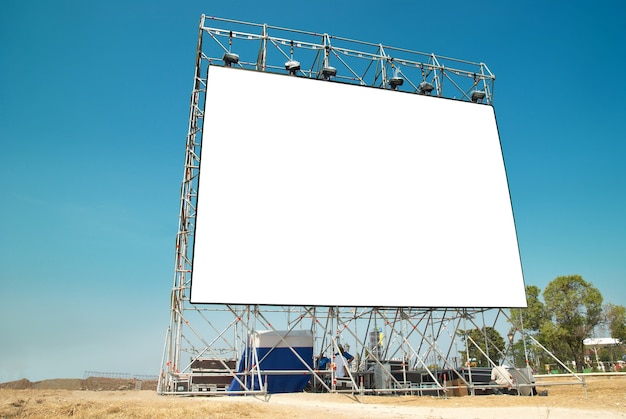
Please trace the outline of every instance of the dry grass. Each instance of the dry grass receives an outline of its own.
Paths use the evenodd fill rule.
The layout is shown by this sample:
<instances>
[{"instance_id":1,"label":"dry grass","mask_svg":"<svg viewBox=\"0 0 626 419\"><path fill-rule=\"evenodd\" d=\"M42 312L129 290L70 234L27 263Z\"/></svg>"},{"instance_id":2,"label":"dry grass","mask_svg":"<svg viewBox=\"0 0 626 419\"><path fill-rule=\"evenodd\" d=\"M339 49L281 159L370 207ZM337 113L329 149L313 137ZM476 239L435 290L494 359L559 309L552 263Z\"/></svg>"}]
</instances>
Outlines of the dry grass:
<instances>
[{"instance_id":1,"label":"dry grass","mask_svg":"<svg viewBox=\"0 0 626 419\"><path fill-rule=\"evenodd\" d=\"M506 418L518 417L526 419L534 416L522 413L524 408L574 409L583 417L593 411L601 416L626 417L626 376L607 378L588 378L587 398L583 386L577 385L544 387L550 392L547 397L489 396L445 398L406 396L368 396L359 398L360 403L346 396L327 394L295 394L273 395L268 404L252 397L195 397L159 396L153 391L118 390L112 391L69 390L32 388L20 389L0 388L0 418L40 417L53 418L67 417L86 418L165 418L178 417L201 418L258 418L262 417L285 418L335 417L343 418L374 417L450 417L432 413L452 409L462 418L471 409L483 409L483 413L493 408L516 408L516 413L511 409L507 410ZM493 417L480 414L474 417Z\"/></svg>"},{"instance_id":2,"label":"dry grass","mask_svg":"<svg viewBox=\"0 0 626 419\"><path fill-rule=\"evenodd\" d=\"M538 391L548 390L548 397L539 397L497 396L496 395L469 397L459 397L446 399L429 397L418 398L409 396L396 398L378 397L372 398L371 401L380 404L392 403L396 404L400 403L415 406L458 407L510 407L517 406L521 407L532 406L593 410L601 409L626 413L626 375L616 377L588 377L586 389L581 385L560 385L537 387Z\"/></svg>"},{"instance_id":3,"label":"dry grass","mask_svg":"<svg viewBox=\"0 0 626 419\"><path fill-rule=\"evenodd\" d=\"M276 415L271 405L253 400L244 400L244 403L231 403L221 398L190 398L173 396L169 397L159 396L150 391L123 392L117 391L83 391L61 390L43 390L29 389L23 390L1 389L0 394L0 418L20 418L29 417L62 418L70 417L81 418L166 418L177 417L200 418L251 418L269 415L275 417L292 417Z\"/></svg>"}]
</instances>

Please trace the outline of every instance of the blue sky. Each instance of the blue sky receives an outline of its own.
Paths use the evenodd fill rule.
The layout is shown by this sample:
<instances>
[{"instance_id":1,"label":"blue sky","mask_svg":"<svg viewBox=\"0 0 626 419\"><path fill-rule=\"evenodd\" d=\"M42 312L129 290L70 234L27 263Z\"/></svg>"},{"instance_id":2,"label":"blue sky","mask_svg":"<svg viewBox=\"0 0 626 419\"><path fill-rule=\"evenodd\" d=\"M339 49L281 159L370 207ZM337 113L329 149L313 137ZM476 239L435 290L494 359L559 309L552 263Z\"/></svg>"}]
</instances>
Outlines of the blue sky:
<instances>
[{"instance_id":1,"label":"blue sky","mask_svg":"<svg viewBox=\"0 0 626 419\"><path fill-rule=\"evenodd\" d=\"M199 18L203 14L320 32L486 63L497 76L494 102L508 174L526 283L543 287L558 275L580 274L602 291L605 301L626 306L626 82L621 72L626 66L626 4L622 0L575 3L561 1L485 2L450 1L437 6L404 0L391 3L365 1L315 5L282 1L174 2L158 1L26 1L0 3L0 269L0 382L26 377L32 380L62 377L81 377L86 370L157 374L168 321L185 138Z\"/></svg>"}]
</instances>

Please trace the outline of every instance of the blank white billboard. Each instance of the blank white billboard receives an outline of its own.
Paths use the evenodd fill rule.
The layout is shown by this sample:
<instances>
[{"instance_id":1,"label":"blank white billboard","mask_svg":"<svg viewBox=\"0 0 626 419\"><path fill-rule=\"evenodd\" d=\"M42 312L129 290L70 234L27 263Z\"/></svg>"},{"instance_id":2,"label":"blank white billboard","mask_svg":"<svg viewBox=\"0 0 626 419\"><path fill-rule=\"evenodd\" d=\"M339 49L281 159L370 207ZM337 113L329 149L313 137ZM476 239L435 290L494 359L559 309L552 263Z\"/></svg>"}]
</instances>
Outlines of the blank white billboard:
<instances>
[{"instance_id":1,"label":"blank white billboard","mask_svg":"<svg viewBox=\"0 0 626 419\"><path fill-rule=\"evenodd\" d=\"M494 111L491 106L380 89L230 68L210 66L208 76L197 209L191 293L192 303L397 307L526 307L524 283L510 198Z\"/></svg>"}]
</instances>

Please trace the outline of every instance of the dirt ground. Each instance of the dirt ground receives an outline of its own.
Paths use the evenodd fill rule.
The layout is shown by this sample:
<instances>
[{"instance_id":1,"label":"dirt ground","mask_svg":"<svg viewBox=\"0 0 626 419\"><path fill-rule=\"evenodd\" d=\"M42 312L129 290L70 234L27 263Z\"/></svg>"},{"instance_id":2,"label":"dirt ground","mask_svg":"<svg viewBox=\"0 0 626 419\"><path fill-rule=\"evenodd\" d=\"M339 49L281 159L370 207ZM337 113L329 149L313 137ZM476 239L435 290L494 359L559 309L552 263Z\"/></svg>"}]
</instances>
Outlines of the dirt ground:
<instances>
[{"instance_id":1,"label":"dirt ground","mask_svg":"<svg viewBox=\"0 0 626 419\"><path fill-rule=\"evenodd\" d=\"M538 387L538 391L547 390L548 396L536 397L497 395L471 397L365 396L356 397L333 394L315 394L305 393L272 395L267 402L263 398L247 397L198 397L160 396L153 390L135 390L139 387L135 382L127 380L113 381L105 379L69 380L49 380L38 383L31 383L25 380L0 385L0 418L44 417L49 418L72 417L83 418L162 418L179 417L202 418L260 418L264 417L283 418L421 418L436 419L459 418L496 418L519 419L542 418L626 418L626 376L586 377L586 389L581 385L558 385ZM152 386L146 382L141 388Z\"/></svg>"}]
</instances>

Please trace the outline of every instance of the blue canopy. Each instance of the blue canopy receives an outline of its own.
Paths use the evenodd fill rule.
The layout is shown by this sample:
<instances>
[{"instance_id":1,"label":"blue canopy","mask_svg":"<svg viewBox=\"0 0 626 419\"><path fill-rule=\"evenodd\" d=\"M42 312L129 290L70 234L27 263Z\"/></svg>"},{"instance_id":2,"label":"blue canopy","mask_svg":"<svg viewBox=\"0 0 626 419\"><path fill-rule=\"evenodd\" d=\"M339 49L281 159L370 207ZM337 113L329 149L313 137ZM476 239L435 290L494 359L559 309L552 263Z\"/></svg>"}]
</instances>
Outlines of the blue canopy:
<instances>
[{"instance_id":1,"label":"blue canopy","mask_svg":"<svg viewBox=\"0 0 626 419\"><path fill-rule=\"evenodd\" d=\"M238 375L238 377L249 390L260 390L265 383L267 383L267 392L271 394L280 393L301 392L306 386L310 379L310 369L312 369L313 351L313 336L311 331L305 330L295 331L258 331L251 335L248 346L240 359L237 372L242 373L246 371L261 371L261 382L257 373L250 375ZM227 390L232 391L240 391L244 389L237 379L233 379ZM271 375L262 373L264 371L291 371L291 374L281 374ZM294 373L301 370L302 374ZM253 364L258 360L258 366Z\"/></svg>"}]
</instances>

